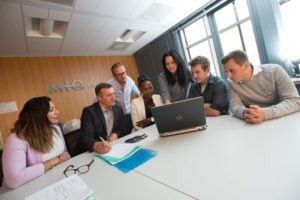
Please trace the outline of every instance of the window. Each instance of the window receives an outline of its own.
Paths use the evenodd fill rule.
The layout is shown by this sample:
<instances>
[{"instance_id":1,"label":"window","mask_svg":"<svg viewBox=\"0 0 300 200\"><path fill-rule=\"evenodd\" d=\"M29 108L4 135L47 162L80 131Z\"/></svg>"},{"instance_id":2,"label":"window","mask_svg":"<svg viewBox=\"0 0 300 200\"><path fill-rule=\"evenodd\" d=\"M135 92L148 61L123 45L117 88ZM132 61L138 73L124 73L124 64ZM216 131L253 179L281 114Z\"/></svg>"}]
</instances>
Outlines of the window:
<instances>
[{"instance_id":1,"label":"window","mask_svg":"<svg viewBox=\"0 0 300 200\"><path fill-rule=\"evenodd\" d=\"M288 51L288 56L291 60L295 60L300 58L300 29L296 26L299 26L300 12L299 13L300 7L300 1L298 0L281 0L279 1L280 5L280 10L283 27L284 37L282 39L285 46L285 51Z\"/></svg>"},{"instance_id":2,"label":"window","mask_svg":"<svg viewBox=\"0 0 300 200\"><path fill-rule=\"evenodd\" d=\"M247 4L247 0L236 0L229 3L225 6L219 9L208 12L201 17L184 28L180 32L181 39L188 61L199 55L207 57L211 63L211 73L220 77L219 63L218 61L222 58L217 58L216 48L218 51L218 56L221 57L221 54L225 55L234 50L238 49L246 51L252 64L260 64L260 60L256 44L256 42L250 18Z\"/></svg>"},{"instance_id":3,"label":"window","mask_svg":"<svg viewBox=\"0 0 300 200\"><path fill-rule=\"evenodd\" d=\"M250 19L246 0L236 0L217 11L214 15L216 20L217 28L221 42L223 53L225 55L234 50L238 49L246 51L250 61L254 64L260 64L259 54L258 53L255 39Z\"/></svg>"},{"instance_id":4,"label":"window","mask_svg":"<svg viewBox=\"0 0 300 200\"><path fill-rule=\"evenodd\" d=\"M211 63L211 73L215 75L219 75L219 69L216 60L215 52L208 23L207 17L206 16L204 17L199 19L189 26L184 29L181 33L182 37L182 40L185 41L185 45L187 52L188 56L187 56L189 61L190 60L197 56L204 56L208 58Z\"/></svg>"}]
</instances>

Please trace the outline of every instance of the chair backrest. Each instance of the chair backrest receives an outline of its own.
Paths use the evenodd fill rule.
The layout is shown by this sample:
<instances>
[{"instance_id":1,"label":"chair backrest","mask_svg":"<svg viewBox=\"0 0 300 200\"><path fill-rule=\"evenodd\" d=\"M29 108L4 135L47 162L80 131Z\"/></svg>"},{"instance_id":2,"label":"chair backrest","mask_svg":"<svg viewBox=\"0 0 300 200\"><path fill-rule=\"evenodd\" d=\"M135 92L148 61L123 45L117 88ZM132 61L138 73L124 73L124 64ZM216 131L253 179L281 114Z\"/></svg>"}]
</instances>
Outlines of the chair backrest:
<instances>
[{"instance_id":1,"label":"chair backrest","mask_svg":"<svg viewBox=\"0 0 300 200\"><path fill-rule=\"evenodd\" d=\"M77 155L75 153L75 148L78 140L80 136L80 129L76 130L75 130L68 133L64 134L64 138L66 143L67 148L69 152L72 157Z\"/></svg>"},{"instance_id":2,"label":"chair backrest","mask_svg":"<svg viewBox=\"0 0 300 200\"><path fill-rule=\"evenodd\" d=\"M2 187L3 178L3 174L2 161L2 155L3 151L1 148L0 153L0 187Z\"/></svg>"}]
</instances>

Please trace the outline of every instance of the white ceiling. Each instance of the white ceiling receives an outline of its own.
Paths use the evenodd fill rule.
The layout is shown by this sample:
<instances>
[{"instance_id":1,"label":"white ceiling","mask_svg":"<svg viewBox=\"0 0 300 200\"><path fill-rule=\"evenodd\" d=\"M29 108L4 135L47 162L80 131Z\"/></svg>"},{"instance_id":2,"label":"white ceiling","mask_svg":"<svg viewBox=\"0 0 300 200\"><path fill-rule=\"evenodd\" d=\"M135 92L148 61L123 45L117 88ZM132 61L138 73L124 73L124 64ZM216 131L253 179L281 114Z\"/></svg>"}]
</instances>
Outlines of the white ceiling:
<instances>
[{"instance_id":1,"label":"white ceiling","mask_svg":"<svg viewBox=\"0 0 300 200\"><path fill-rule=\"evenodd\" d=\"M53 3L44 2L39 0L0 0L0 56L69 56L106 55L131 55L199 8L205 4L209 0L75 0L72 6L61 5ZM67 22L66 31L63 38L49 37L37 37L27 36L25 27L26 17L57 20ZM124 50L112 50L108 48L114 43L114 41L127 29L137 30L146 32L137 41L131 44ZM56 2L67 2L61 0Z\"/></svg>"}]
</instances>

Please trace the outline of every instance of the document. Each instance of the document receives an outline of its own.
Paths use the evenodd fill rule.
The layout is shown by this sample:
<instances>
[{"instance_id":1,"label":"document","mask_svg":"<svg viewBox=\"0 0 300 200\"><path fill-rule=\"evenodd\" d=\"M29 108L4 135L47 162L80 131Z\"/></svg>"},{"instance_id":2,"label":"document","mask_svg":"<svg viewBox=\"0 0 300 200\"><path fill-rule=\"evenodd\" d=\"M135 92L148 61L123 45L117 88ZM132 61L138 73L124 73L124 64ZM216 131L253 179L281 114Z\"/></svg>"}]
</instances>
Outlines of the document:
<instances>
[{"instance_id":1,"label":"document","mask_svg":"<svg viewBox=\"0 0 300 200\"><path fill-rule=\"evenodd\" d=\"M139 150L141 147L140 145L134 144L125 143L122 143L118 144L114 144L109 152L105 154L97 154L98 157L112 165L114 165L129 157Z\"/></svg>"},{"instance_id":2,"label":"document","mask_svg":"<svg viewBox=\"0 0 300 200\"><path fill-rule=\"evenodd\" d=\"M95 199L92 191L83 181L79 176L75 174L58 182L43 189L27 197L25 200L56 200L60 199L69 200L90 200Z\"/></svg>"}]
</instances>

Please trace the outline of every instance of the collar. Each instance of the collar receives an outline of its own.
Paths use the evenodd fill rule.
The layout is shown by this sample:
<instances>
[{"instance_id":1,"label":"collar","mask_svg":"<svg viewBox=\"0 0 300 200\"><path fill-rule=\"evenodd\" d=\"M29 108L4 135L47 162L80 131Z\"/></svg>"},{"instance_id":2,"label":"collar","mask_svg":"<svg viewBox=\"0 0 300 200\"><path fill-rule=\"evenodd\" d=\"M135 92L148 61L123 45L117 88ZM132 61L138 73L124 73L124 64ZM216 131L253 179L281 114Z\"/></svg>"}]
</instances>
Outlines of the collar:
<instances>
[{"instance_id":1,"label":"collar","mask_svg":"<svg viewBox=\"0 0 300 200\"><path fill-rule=\"evenodd\" d=\"M254 76L255 76L261 72L262 70L260 66L255 66L251 65L251 66L253 70L253 72L250 80L252 80Z\"/></svg>"},{"instance_id":2,"label":"collar","mask_svg":"<svg viewBox=\"0 0 300 200\"><path fill-rule=\"evenodd\" d=\"M112 107L108 108L105 108L100 102L99 104L100 106L102 111L105 112L107 112L112 111Z\"/></svg>"}]
</instances>

